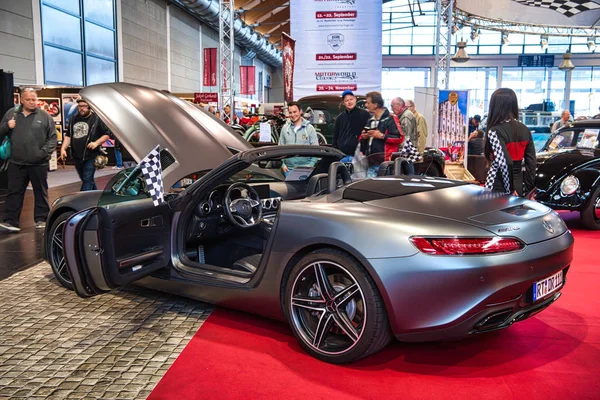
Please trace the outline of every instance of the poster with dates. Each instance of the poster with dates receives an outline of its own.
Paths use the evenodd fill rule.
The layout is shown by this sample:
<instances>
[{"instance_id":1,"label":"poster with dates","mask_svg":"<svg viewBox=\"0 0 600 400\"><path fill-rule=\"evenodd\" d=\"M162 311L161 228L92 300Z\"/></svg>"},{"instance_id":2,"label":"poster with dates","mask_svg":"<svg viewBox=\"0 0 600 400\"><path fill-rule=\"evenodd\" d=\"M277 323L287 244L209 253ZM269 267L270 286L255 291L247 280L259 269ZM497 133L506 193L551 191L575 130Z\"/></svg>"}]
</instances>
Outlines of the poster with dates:
<instances>
[{"instance_id":1,"label":"poster with dates","mask_svg":"<svg viewBox=\"0 0 600 400\"><path fill-rule=\"evenodd\" d=\"M370 91L381 91L381 80L382 56L381 52L382 34L382 0L373 1L357 0L290 0L290 11L291 35L296 41L295 52L299 56L295 58L293 93L295 100L311 95L322 94L331 94L340 95L345 90L350 90L363 95Z\"/></svg>"}]
</instances>

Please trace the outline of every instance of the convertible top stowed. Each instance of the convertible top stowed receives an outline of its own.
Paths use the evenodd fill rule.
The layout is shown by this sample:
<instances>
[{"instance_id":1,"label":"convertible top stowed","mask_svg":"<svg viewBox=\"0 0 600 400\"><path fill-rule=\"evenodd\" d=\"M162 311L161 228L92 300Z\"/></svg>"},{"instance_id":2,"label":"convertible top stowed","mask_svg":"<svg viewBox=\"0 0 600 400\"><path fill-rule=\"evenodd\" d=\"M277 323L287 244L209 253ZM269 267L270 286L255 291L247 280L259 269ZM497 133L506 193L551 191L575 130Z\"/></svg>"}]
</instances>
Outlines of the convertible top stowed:
<instances>
[{"instance_id":1,"label":"convertible top stowed","mask_svg":"<svg viewBox=\"0 0 600 400\"><path fill-rule=\"evenodd\" d=\"M343 199L364 202L406 195L464 185L468 183L461 181L456 181L445 179L436 179L416 177L407 177L394 178L388 177L362 180L351 184L345 188L342 197Z\"/></svg>"}]
</instances>

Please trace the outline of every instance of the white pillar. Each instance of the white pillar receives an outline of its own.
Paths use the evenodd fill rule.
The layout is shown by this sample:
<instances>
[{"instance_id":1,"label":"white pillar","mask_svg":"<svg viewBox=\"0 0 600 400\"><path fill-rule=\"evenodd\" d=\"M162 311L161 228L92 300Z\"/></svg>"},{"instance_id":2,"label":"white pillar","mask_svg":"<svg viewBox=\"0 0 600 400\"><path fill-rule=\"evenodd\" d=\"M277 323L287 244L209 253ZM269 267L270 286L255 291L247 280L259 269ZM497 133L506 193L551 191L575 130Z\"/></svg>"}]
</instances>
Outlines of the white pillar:
<instances>
[{"instance_id":1,"label":"white pillar","mask_svg":"<svg viewBox=\"0 0 600 400\"><path fill-rule=\"evenodd\" d=\"M171 66L171 25L170 8L170 4L167 4L166 9L166 21L167 39L166 37L167 43L167 90L171 91L172 87Z\"/></svg>"},{"instance_id":2,"label":"white pillar","mask_svg":"<svg viewBox=\"0 0 600 400\"><path fill-rule=\"evenodd\" d=\"M39 85L44 85L44 71L43 48L42 50L43 43L42 38L41 15L40 0L32 0L32 15L33 27L34 45L34 49L36 84Z\"/></svg>"}]
</instances>

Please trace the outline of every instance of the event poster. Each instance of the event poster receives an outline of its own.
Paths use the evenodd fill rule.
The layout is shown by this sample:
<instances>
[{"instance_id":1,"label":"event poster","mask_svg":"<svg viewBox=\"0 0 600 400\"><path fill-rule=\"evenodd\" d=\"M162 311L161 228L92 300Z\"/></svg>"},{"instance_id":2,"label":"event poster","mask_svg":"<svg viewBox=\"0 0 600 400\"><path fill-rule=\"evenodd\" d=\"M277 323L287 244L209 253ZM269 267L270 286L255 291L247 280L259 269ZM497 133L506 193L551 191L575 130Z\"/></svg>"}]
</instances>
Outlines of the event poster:
<instances>
[{"instance_id":1,"label":"event poster","mask_svg":"<svg viewBox=\"0 0 600 400\"><path fill-rule=\"evenodd\" d=\"M296 40L296 54L302 54L301 58L296 56L293 89L295 99L317 94L338 94L347 89L363 95L370 91L381 91L381 74L372 71L381 71L382 65L381 47L382 39L382 4L381 0L374 1L342 0L290 0L290 11L291 34Z\"/></svg>"},{"instance_id":2,"label":"event poster","mask_svg":"<svg viewBox=\"0 0 600 400\"><path fill-rule=\"evenodd\" d=\"M81 96L77 93L62 93L62 101L63 129L63 133L68 131L69 123L70 119L78 112L77 105L77 101Z\"/></svg>"},{"instance_id":3,"label":"event poster","mask_svg":"<svg viewBox=\"0 0 600 400\"><path fill-rule=\"evenodd\" d=\"M283 70L284 92L284 101L287 103L294 101L294 79L295 57L295 40L284 32L282 35L282 48Z\"/></svg>"},{"instance_id":4,"label":"event poster","mask_svg":"<svg viewBox=\"0 0 600 400\"><path fill-rule=\"evenodd\" d=\"M468 137L468 115L469 91L445 90L439 90L439 108L438 141L439 149L446 154L446 163L466 164L466 152Z\"/></svg>"},{"instance_id":5,"label":"event poster","mask_svg":"<svg viewBox=\"0 0 600 400\"><path fill-rule=\"evenodd\" d=\"M61 122L61 114L60 99L56 98L38 98L37 107L45 111L52 117L55 122Z\"/></svg>"}]
</instances>

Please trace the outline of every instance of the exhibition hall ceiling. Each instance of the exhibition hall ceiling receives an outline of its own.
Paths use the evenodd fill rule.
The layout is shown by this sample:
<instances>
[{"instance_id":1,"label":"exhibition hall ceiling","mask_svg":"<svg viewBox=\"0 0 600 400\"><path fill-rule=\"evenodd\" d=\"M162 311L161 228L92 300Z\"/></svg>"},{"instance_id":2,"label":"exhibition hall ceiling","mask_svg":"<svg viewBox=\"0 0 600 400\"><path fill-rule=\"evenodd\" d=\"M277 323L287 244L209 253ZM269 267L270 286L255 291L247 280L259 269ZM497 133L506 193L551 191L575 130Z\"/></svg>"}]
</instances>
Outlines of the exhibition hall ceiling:
<instances>
[{"instance_id":1,"label":"exhibition hall ceiling","mask_svg":"<svg viewBox=\"0 0 600 400\"><path fill-rule=\"evenodd\" d=\"M476 16L524 24L570 27L592 27L599 26L600 20L600 0L483 0L456 0L456 7L466 13Z\"/></svg>"},{"instance_id":2,"label":"exhibition hall ceiling","mask_svg":"<svg viewBox=\"0 0 600 400\"><path fill-rule=\"evenodd\" d=\"M256 31L267 36L270 42L275 43L279 43L281 39L281 32L290 33L290 17L289 0L239 0L235 2L235 7L238 12L240 18L248 25L253 26ZM420 0L401 0L400 2L405 3L409 1L413 4L417 4ZM355 2L360 0L336 0L342 3ZM384 4L392 0L383 0Z\"/></svg>"}]
</instances>

